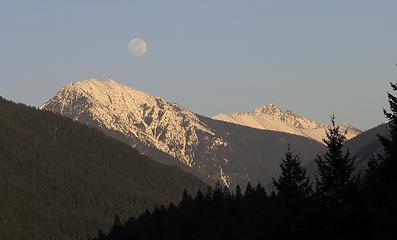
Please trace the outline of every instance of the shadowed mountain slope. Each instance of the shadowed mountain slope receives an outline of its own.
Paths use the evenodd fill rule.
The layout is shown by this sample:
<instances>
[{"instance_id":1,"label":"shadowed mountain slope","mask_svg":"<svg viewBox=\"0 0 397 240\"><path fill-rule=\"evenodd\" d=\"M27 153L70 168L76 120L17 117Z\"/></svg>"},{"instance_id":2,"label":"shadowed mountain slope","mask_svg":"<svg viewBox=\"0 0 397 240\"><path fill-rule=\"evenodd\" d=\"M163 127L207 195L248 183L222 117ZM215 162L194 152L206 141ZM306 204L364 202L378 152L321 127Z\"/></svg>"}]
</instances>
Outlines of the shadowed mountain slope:
<instances>
[{"instance_id":1,"label":"shadowed mountain slope","mask_svg":"<svg viewBox=\"0 0 397 240\"><path fill-rule=\"evenodd\" d=\"M351 153L356 157L356 167L358 172L363 173L367 167L368 162L370 159L378 154L383 154L383 146L379 140L378 135L386 137L390 137L390 129L388 124L382 124L361 134L354 138L346 142L345 147L350 149Z\"/></svg>"}]
</instances>

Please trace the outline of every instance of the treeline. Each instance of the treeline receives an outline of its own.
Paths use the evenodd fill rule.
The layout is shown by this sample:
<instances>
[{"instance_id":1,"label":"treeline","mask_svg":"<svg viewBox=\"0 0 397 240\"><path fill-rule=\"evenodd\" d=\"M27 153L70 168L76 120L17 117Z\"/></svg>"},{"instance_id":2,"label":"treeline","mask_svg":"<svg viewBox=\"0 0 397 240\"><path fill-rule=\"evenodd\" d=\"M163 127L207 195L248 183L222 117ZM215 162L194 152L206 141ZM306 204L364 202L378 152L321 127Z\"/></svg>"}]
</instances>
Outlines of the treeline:
<instances>
[{"instance_id":1,"label":"treeline","mask_svg":"<svg viewBox=\"0 0 397 240\"><path fill-rule=\"evenodd\" d=\"M239 186L233 191L218 184L215 189L204 192L199 191L193 199L186 191L178 205L161 206L136 218L122 219L117 215L111 229L106 233L100 230L95 240L159 239L201 239L303 239L307 240L330 239L382 239L386 240L397 239L397 98L391 94L388 95L391 112L385 112L386 117L390 120L391 138L379 137L384 147L385 155L375 157L369 163L365 176L355 175L354 158L347 152L343 151L344 137L335 124L335 118L332 116L332 126L328 131L325 143L329 151L315 159L319 172L315 181L311 181L301 163L299 156L294 155L289 149L280 165L282 172L279 178L273 180L275 191L268 194L260 183L256 186L247 185L243 194ZM397 91L397 85L391 84L392 90Z\"/></svg>"},{"instance_id":2,"label":"treeline","mask_svg":"<svg viewBox=\"0 0 397 240\"><path fill-rule=\"evenodd\" d=\"M111 226L115 213L122 214L126 216L143 214L146 209L151 209L160 204L166 204L179 201L186 186L189 192L194 193L205 184L196 178L175 167L162 165L144 156L129 146L106 136L102 132L82 125L60 115L13 103L0 98L0 239L22 239L33 240L54 239L58 240L87 238L96 234L99 227Z\"/></svg>"}]
</instances>

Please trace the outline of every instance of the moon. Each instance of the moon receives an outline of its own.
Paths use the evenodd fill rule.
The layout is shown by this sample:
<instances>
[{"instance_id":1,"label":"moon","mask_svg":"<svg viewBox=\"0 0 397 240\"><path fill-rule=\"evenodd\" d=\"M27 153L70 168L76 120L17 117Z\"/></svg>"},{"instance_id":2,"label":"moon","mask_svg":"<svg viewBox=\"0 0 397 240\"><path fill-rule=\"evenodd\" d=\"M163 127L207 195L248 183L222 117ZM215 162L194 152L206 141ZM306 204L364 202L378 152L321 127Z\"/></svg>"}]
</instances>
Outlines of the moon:
<instances>
[{"instance_id":1,"label":"moon","mask_svg":"<svg viewBox=\"0 0 397 240\"><path fill-rule=\"evenodd\" d=\"M142 56L146 53L147 49L147 45L143 39L139 38L135 38L131 40L128 45L128 49L130 53L136 56Z\"/></svg>"}]
</instances>

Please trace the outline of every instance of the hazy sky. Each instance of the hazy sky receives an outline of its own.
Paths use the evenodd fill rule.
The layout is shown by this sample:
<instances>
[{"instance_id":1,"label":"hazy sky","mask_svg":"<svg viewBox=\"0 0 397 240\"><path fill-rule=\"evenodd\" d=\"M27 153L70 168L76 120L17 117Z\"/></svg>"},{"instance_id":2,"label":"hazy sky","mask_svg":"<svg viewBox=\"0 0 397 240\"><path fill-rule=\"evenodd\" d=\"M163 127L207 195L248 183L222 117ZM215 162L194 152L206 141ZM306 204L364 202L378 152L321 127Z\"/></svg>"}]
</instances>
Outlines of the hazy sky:
<instances>
[{"instance_id":1,"label":"hazy sky","mask_svg":"<svg viewBox=\"0 0 397 240\"><path fill-rule=\"evenodd\" d=\"M335 111L338 122L350 123L364 129L372 127L384 121L381 109L387 105L385 92L389 89L388 82L397 80L396 66L397 58L397 1L334 0L292 1L275 0L241 1L225 0L158 0L62 0L32 1L0 0L0 96L31 105L40 105L57 92L64 84L94 77L101 79L112 78L128 85L181 104L193 111L208 116L216 114L250 110L266 103L274 103L316 120L326 122L330 113ZM149 48L145 56L139 57L131 55L127 48L129 40L136 37L144 38Z\"/></svg>"}]
</instances>

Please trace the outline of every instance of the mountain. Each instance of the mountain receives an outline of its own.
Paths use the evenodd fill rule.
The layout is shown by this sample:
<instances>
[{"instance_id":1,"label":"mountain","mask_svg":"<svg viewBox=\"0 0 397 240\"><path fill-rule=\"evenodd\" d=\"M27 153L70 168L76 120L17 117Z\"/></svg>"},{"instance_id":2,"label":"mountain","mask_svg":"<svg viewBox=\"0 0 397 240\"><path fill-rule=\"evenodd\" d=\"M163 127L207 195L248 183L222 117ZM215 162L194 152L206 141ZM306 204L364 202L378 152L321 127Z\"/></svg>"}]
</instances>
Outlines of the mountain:
<instances>
[{"instance_id":1,"label":"mountain","mask_svg":"<svg viewBox=\"0 0 397 240\"><path fill-rule=\"evenodd\" d=\"M60 115L13 103L0 98L0 239L79 239L96 234L97 230L111 224L116 214L137 216L147 208L178 201L185 189L192 193L201 188L207 188L206 184L176 167L157 163L125 144L109 137L99 131L80 124Z\"/></svg>"},{"instance_id":2,"label":"mountain","mask_svg":"<svg viewBox=\"0 0 397 240\"><path fill-rule=\"evenodd\" d=\"M383 150L383 146L379 140L378 135L385 136L383 137L390 138L390 129L388 124L382 124L378 126L365 132L350 140L345 143L345 148L350 150L352 154L356 157L356 167L358 172L364 174L367 167L368 161L373 157L379 154L383 155L384 154Z\"/></svg>"},{"instance_id":3,"label":"mountain","mask_svg":"<svg viewBox=\"0 0 397 240\"><path fill-rule=\"evenodd\" d=\"M151 156L160 161L176 165L181 163L189 170L204 179L211 182L221 180L225 185L244 184L248 181L256 182L260 181L265 184L270 183L272 178L279 174L279 163L287 148L287 144L291 144L294 151L302 155L304 163L311 161L317 153L323 151L324 146L316 141L300 136L272 131L264 131L212 119L196 114L177 104L169 102L162 98L155 97L112 80L101 81L103 80L90 79L66 85L52 98L40 108L61 114L81 123L100 129L106 134L123 141L136 148L145 155ZM159 154L160 150L164 155Z\"/></svg>"},{"instance_id":4,"label":"mountain","mask_svg":"<svg viewBox=\"0 0 397 240\"><path fill-rule=\"evenodd\" d=\"M235 113L229 115L221 114L214 116L213 119L219 120L250 127L265 130L270 130L289 133L307 137L322 143L322 139L324 139L326 130L331 126L324 124L302 117L298 114L291 111L284 111L275 105L273 104L269 104L249 112ZM349 125L340 125L340 129L345 135L348 140L360 134L362 131Z\"/></svg>"}]
</instances>

